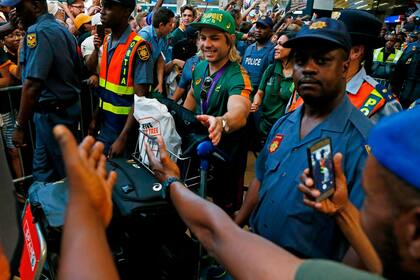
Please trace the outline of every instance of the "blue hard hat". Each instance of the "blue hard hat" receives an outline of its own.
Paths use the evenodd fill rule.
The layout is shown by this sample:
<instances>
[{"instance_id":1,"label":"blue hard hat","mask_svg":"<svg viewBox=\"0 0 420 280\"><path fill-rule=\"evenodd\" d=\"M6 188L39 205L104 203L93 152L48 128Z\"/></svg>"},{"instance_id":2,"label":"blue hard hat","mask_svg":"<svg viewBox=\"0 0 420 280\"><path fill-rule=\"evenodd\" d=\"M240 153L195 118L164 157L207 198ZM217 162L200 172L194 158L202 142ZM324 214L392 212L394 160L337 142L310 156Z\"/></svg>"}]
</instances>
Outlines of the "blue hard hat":
<instances>
[{"instance_id":1,"label":"blue hard hat","mask_svg":"<svg viewBox=\"0 0 420 280\"><path fill-rule=\"evenodd\" d=\"M371 152L379 163L394 174L414 187L420 190L420 177L417 172L420 166L420 146L418 142L420 138L420 128L419 124L420 116L420 107L414 107L413 109L392 115L381 120L372 130L369 137L368 142L371 148Z\"/></svg>"}]
</instances>

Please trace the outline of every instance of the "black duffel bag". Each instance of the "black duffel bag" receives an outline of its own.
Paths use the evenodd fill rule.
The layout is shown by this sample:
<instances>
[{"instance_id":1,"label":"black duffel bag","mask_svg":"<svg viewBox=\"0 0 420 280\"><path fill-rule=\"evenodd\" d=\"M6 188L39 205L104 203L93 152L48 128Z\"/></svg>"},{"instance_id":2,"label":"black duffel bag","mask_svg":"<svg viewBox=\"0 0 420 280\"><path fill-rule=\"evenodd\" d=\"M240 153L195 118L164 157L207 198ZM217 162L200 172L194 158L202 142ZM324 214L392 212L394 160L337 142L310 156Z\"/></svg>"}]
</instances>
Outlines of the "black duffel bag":
<instances>
[{"instance_id":1,"label":"black duffel bag","mask_svg":"<svg viewBox=\"0 0 420 280\"><path fill-rule=\"evenodd\" d=\"M169 202L163 199L161 193L162 186L151 172L145 168L142 164L134 160L128 160L125 158L112 158L107 161L107 171L114 171L118 174L117 181L114 187L112 197L115 206L121 216L137 216L147 218L171 211L173 207L169 204Z\"/></svg>"}]
</instances>

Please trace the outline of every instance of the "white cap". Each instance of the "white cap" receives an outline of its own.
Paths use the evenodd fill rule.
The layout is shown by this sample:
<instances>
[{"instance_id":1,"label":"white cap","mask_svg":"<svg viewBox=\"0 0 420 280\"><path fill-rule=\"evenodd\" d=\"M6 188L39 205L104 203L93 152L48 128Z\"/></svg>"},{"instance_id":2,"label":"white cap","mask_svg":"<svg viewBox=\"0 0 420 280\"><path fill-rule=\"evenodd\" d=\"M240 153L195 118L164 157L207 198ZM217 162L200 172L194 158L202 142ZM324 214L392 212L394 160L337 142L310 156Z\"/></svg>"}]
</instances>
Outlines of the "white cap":
<instances>
[{"instance_id":1,"label":"white cap","mask_svg":"<svg viewBox=\"0 0 420 280\"><path fill-rule=\"evenodd\" d=\"M48 2L48 13L53 14L51 15L55 15L58 12L59 8L59 7L58 3L54 2L50 2L49 4Z\"/></svg>"},{"instance_id":2,"label":"white cap","mask_svg":"<svg viewBox=\"0 0 420 280\"><path fill-rule=\"evenodd\" d=\"M96 13L92 18L91 21L91 25L94 26L98 25L102 25L101 20L101 15L100 13Z\"/></svg>"}]
</instances>

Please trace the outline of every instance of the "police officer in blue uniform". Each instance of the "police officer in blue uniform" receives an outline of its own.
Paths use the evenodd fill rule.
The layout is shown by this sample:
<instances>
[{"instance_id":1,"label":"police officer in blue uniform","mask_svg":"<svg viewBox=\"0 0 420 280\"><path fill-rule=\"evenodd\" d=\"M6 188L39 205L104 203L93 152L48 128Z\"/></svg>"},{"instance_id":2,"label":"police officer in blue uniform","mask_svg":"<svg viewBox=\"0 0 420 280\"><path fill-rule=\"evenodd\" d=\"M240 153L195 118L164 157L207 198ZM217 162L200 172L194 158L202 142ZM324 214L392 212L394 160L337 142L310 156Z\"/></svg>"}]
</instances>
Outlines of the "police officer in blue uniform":
<instances>
[{"instance_id":1,"label":"police officer in blue uniform","mask_svg":"<svg viewBox=\"0 0 420 280\"><path fill-rule=\"evenodd\" d=\"M401 105L406 108L417 99L420 98L420 41L417 41L409 44L405 50L396 67L393 78L391 82L391 85L393 89L398 95L400 99Z\"/></svg>"},{"instance_id":2,"label":"police officer in blue uniform","mask_svg":"<svg viewBox=\"0 0 420 280\"><path fill-rule=\"evenodd\" d=\"M274 49L275 45L271 41L270 39L272 32L273 23L270 17L263 16L256 23L256 28L255 32L256 42L247 47L242 59L242 65L247 71L250 77L253 89L254 89L252 95L253 97L258 88L262 75L267 67L274 62Z\"/></svg>"},{"instance_id":3,"label":"police officer in blue uniform","mask_svg":"<svg viewBox=\"0 0 420 280\"><path fill-rule=\"evenodd\" d=\"M295 48L293 79L296 87L304 101L303 106L279 119L270 132L267 141L256 162L256 178L251 184L244 203L235 218L235 223L242 224L254 208L249 224L255 232L265 238L301 257L315 258L341 259L347 248L347 244L334 220L302 204L302 195L297 189L301 172L308 167L307 148L325 137L331 137L333 154L340 152L344 155L342 165L348 178L349 196L353 204L360 208L364 196L361 186L361 173L367 154L365 148L368 132L373 124L352 105L346 93L346 76L348 68L348 57L351 46L350 36L342 22L326 18L321 18L299 32L297 36L283 45L288 48Z\"/></svg>"},{"instance_id":4,"label":"police officer in blue uniform","mask_svg":"<svg viewBox=\"0 0 420 280\"><path fill-rule=\"evenodd\" d=\"M24 143L24 127L32 116L35 125L36 137L33 164L33 176L36 181L49 182L62 179L65 175L61 152L52 135L52 128L57 124L65 124L76 134L80 112L80 108L78 100L81 89L79 76L81 63L77 51L77 42L67 29L58 23L52 15L48 13L46 0L2 0L0 6L16 6L16 18L21 22L26 32L20 55L20 61L22 68L22 77L23 85L21 102L13 136L13 141L16 147L22 147Z\"/></svg>"}]
</instances>

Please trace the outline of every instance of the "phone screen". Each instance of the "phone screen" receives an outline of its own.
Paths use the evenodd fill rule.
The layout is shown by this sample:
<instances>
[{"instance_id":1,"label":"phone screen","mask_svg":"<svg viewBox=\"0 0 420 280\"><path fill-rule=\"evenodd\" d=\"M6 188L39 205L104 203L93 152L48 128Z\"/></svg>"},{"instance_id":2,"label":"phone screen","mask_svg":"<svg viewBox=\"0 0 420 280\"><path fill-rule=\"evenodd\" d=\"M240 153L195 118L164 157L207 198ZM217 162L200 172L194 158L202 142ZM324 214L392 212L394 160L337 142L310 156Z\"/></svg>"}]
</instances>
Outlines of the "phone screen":
<instances>
[{"instance_id":1,"label":"phone screen","mask_svg":"<svg viewBox=\"0 0 420 280\"><path fill-rule=\"evenodd\" d=\"M333 163L333 155L331 143L331 138L324 138L314 144L308 148L308 159L310 171L315 184L315 187L321 192L321 196L316 199L317 201L321 201L325 199L333 193L335 185L335 179Z\"/></svg>"}]
</instances>

